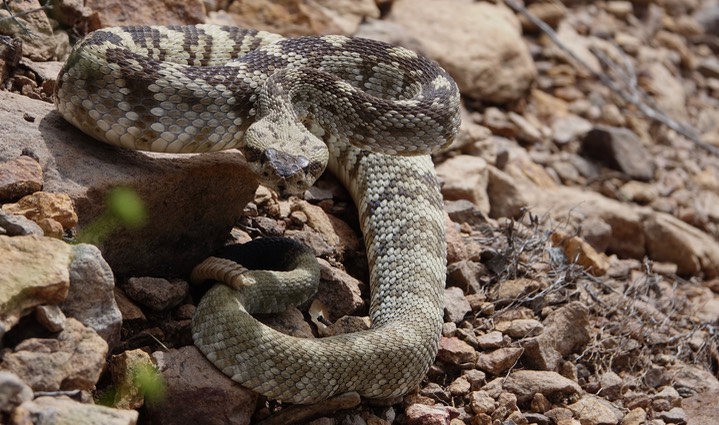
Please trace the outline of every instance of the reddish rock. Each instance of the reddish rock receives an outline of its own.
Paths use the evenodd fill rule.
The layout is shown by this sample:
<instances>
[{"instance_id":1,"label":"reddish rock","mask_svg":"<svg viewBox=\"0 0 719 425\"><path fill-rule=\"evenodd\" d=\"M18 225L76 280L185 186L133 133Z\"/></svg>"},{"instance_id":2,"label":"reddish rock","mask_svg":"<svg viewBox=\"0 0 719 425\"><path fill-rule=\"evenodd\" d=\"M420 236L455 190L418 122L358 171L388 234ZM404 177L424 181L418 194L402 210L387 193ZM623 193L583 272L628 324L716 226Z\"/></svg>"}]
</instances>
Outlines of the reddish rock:
<instances>
[{"instance_id":1,"label":"reddish rock","mask_svg":"<svg viewBox=\"0 0 719 425\"><path fill-rule=\"evenodd\" d=\"M470 363L474 364L476 362L478 354L473 347L456 337L447 338L443 336L440 340L439 351L437 357L437 359L443 362L454 365L460 365Z\"/></svg>"},{"instance_id":2,"label":"reddish rock","mask_svg":"<svg viewBox=\"0 0 719 425\"><path fill-rule=\"evenodd\" d=\"M24 196L41 190L43 181L42 169L39 163L30 157L24 155L12 160L0 163L0 201L10 201L18 199Z\"/></svg>"}]
</instances>

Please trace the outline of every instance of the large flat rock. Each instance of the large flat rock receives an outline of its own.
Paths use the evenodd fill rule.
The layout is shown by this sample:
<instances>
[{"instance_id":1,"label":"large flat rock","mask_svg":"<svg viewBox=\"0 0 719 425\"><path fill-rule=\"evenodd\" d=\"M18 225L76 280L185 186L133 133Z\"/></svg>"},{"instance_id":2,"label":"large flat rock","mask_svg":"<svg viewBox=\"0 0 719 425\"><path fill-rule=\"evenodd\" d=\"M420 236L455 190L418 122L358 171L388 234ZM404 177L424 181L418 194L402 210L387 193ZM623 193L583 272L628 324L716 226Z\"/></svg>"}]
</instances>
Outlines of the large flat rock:
<instances>
[{"instance_id":1,"label":"large flat rock","mask_svg":"<svg viewBox=\"0 0 719 425\"><path fill-rule=\"evenodd\" d=\"M258 184L240 153L235 151L196 155L152 154L123 150L97 142L67 123L56 111L54 105L0 90L0 162L18 157L23 150L32 152L38 157L44 173L44 191L68 194L74 202L79 218L79 231L96 221L106 209L106 199L109 191L117 187L131 188L142 199L149 218L142 228L131 230L116 226L110 234L99 241L98 246L116 274L129 275L185 275L191 268L221 245L246 204L252 198Z\"/></svg>"}]
</instances>

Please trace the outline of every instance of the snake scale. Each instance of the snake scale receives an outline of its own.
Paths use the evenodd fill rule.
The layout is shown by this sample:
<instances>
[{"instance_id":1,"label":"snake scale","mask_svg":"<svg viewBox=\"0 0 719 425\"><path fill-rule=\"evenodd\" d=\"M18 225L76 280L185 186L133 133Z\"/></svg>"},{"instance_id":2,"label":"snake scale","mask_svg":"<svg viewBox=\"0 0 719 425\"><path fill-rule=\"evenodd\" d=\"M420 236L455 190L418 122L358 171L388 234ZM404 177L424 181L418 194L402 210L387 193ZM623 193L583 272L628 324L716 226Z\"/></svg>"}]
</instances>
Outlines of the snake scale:
<instances>
[{"instance_id":1,"label":"snake scale","mask_svg":"<svg viewBox=\"0 0 719 425\"><path fill-rule=\"evenodd\" d=\"M223 26L201 25L178 27L118 27L96 31L77 44L59 75L55 93L57 109L66 120L97 140L131 149L164 152L201 152L239 148L262 183L286 193L303 192L328 167L348 189L358 209L370 270L370 330L319 339L301 339L279 333L253 319L250 314L273 302L277 310L287 306L264 298L277 296L281 288L262 289L263 279L273 280L271 272L231 272L215 269L209 275L228 284L216 284L200 301L192 323L194 343L216 367L242 385L267 396L293 403L313 403L352 390L367 398L389 398L405 394L419 383L436 356L442 322L446 256L442 200L430 153L448 145L459 128L459 92L452 78L438 65L409 50L376 41L338 36L286 38L270 33ZM316 280L317 266L307 266L310 277ZM306 258L298 260L287 267L304 267Z\"/></svg>"}]
</instances>

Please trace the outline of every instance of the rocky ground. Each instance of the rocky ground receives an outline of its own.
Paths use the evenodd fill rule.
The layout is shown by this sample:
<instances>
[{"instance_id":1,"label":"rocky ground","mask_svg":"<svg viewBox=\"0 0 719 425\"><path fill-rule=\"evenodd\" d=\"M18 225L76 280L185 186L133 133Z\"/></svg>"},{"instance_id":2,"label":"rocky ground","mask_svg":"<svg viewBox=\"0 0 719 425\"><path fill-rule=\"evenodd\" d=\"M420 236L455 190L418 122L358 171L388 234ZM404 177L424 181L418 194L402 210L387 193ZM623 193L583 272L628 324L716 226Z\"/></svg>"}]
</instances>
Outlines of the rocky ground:
<instances>
[{"instance_id":1,"label":"rocky ground","mask_svg":"<svg viewBox=\"0 0 719 425\"><path fill-rule=\"evenodd\" d=\"M0 423L197 424L289 423L336 424L710 424L719 421L719 62L719 4L714 0L546 1L392 0L295 1L245 0L58 1L3 1L0 14L0 138ZM192 266L228 240L243 242L257 236L286 235L310 245L320 260L323 276L318 296L299 308L265 320L286 332L311 338L367 327L367 266L354 208L345 190L329 175L301 197L283 198L256 184L240 155L228 153L194 156L148 155L100 146L63 121L50 104L55 77L74 40L95 28L125 24L193 24L202 22L240 25L292 35L337 33L381 39L421 51L444 66L460 84L464 101L462 132L449 150L435 157L447 209L448 268L443 335L438 357L418 391L390 403L372 403L347 396L313 406L290 406L252 394L214 370L191 344L189 324L201 291L185 281ZM318 311L333 324L317 321Z\"/></svg>"}]
</instances>

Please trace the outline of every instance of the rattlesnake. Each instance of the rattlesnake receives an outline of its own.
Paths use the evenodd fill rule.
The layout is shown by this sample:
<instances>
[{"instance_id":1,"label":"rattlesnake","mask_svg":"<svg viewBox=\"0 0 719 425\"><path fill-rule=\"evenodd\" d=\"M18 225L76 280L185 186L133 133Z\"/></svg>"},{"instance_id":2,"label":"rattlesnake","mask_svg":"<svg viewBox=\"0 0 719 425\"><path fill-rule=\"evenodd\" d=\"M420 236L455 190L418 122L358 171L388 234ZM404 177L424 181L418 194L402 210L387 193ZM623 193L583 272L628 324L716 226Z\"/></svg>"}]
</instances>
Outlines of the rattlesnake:
<instances>
[{"instance_id":1,"label":"rattlesnake","mask_svg":"<svg viewBox=\"0 0 719 425\"><path fill-rule=\"evenodd\" d=\"M192 321L195 344L220 370L245 386L271 397L294 403L311 403L351 390L369 398L387 398L405 394L419 383L437 353L442 320L446 254L441 196L429 153L448 145L459 128L459 94L456 84L440 66L408 50L376 41L338 36L283 38L279 35L223 26L199 25L184 27L119 27L94 32L75 47L57 79L56 106L64 118L97 140L131 149L167 152L202 152L233 148L240 149L263 183L282 192L299 193L310 186L327 165L348 189L358 209L370 268L371 330L320 339L300 339L278 333L252 319L239 301L262 306L263 300L251 301L231 287L218 284L203 298ZM310 266L310 276L318 271Z\"/></svg>"}]
</instances>

